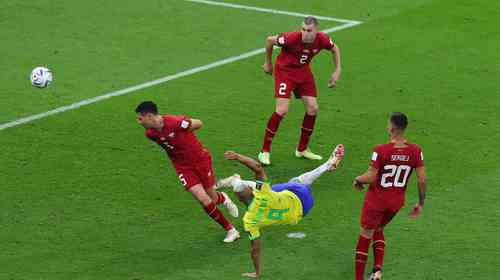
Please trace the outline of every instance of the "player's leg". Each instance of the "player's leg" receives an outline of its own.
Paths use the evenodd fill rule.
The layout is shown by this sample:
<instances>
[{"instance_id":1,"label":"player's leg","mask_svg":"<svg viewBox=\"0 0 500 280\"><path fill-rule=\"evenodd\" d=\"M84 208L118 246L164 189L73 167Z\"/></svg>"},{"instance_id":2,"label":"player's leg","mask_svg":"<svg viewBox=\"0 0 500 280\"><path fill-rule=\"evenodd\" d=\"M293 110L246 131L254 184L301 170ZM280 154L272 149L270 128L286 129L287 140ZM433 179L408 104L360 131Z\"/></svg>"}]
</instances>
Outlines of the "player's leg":
<instances>
[{"instance_id":1,"label":"player's leg","mask_svg":"<svg viewBox=\"0 0 500 280\"><path fill-rule=\"evenodd\" d=\"M365 200L361 216L361 227L359 236L358 241L356 246L355 261L355 280L364 280L364 274L367 261L368 257L368 253L369 249L375 230L379 227L384 215L384 211L379 210L376 206L376 202L367 197Z\"/></svg>"},{"instance_id":2,"label":"player's leg","mask_svg":"<svg viewBox=\"0 0 500 280\"><path fill-rule=\"evenodd\" d=\"M344 156L344 147L342 144L338 144L327 161L315 169L300 175L300 176L293 178L291 181L312 186L313 182L317 179L323 174L327 171L335 170L339 165L340 162Z\"/></svg>"},{"instance_id":3,"label":"player's leg","mask_svg":"<svg viewBox=\"0 0 500 280\"><path fill-rule=\"evenodd\" d=\"M390 223L390 222L396 215L400 208L398 206L396 211L387 210L385 211L382 219L381 224L374 232L372 240L373 240L372 245L373 252L374 256L374 266L372 272L369 279L372 280L382 280L382 269L384 261L385 247L386 243L385 242L384 229L386 225Z\"/></svg>"},{"instance_id":4,"label":"player's leg","mask_svg":"<svg viewBox=\"0 0 500 280\"><path fill-rule=\"evenodd\" d=\"M287 75L287 74L277 68L275 71L275 90L276 108L275 110L269 119L266 128L263 143L261 151L258 156L260 162L265 165L270 165L270 158L271 146L273 139L277 132L280 124L282 120L288 111L290 102L291 92L296 88L296 83L291 79Z\"/></svg>"},{"instance_id":5,"label":"player's leg","mask_svg":"<svg viewBox=\"0 0 500 280\"><path fill-rule=\"evenodd\" d=\"M384 258L385 246L384 227L378 227L374 232L372 239L372 246L374 257L374 266L371 274L369 280L381 280L382 276L382 270Z\"/></svg>"},{"instance_id":6,"label":"player's leg","mask_svg":"<svg viewBox=\"0 0 500 280\"><path fill-rule=\"evenodd\" d=\"M314 160L321 160L322 157L311 152L309 148L308 149L310 138L314 130L316 118L318 111L319 107L316 96L317 96L317 92L314 79L311 73L307 73L306 76L305 82L299 86L297 90L300 92L300 95L305 107L305 112L302 124L300 140L296 152L296 156Z\"/></svg>"},{"instance_id":7,"label":"player's leg","mask_svg":"<svg viewBox=\"0 0 500 280\"><path fill-rule=\"evenodd\" d=\"M198 163L197 164L196 172L201 181L201 182L207 193L215 203L217 205L223 205L228 211L230 215L234 217L238 217L239 212L237 207L232 201L226 193L216 191L215 174L212 163L211 156L208 156L206 159Z\"/></svg>"},{"instance_id":8,"label":"player's leg","mask_svg":"<svg viewBox=\"0 0 500 280\"><path fill-rule=\"evenodd\" d=\"M227 232L226 238L223 241L227 243L235 241L239 238L239 233L234 227L224 216L222 212L218 209L216 205L212 199L207 193L201 183L193 186L187 190L192 194L194 198L198 200L204 209L207 214L215 221L221 225Z\"/></svg>"}]
</instances>

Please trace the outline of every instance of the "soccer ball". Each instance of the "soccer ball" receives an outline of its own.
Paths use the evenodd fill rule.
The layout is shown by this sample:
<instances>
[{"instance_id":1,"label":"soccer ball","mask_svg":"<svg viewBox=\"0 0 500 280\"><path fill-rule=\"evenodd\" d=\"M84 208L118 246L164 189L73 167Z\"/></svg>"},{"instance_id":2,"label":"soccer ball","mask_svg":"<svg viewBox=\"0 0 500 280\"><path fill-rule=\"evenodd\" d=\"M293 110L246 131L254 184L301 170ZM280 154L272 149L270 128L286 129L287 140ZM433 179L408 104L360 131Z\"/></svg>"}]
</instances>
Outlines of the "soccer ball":
<instances>
[{"instance_id":1,"label":"soccer ball","mask_svg":"<svg viewBox=\"0 0 500 280\"><path fill-rule=\"evenodd\" d=\"M32 70L30 77L31 84L36 87L40 88L44 88L48 86L53 81L53 77L52 73L48 68L44 67L36 67L36 68Z\"/></svg>"}]
</instances>

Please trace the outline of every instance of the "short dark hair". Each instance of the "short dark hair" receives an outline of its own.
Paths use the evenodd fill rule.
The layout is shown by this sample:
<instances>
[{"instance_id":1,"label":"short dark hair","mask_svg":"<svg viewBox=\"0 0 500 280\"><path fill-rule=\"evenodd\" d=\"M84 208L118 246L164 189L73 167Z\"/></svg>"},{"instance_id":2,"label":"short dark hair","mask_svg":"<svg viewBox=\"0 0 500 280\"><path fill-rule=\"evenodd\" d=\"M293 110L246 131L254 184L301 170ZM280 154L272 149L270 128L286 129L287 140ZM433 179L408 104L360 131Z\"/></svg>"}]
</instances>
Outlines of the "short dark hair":
<instances>
[{"instance_id":1,"label":"short dark hair","mask_svg":"<svg viewBox=\"0 0 500 280\"><path fill-rule=\"evenodd\" d=\"M404 113L400 112L392 112L390 116L390 121L397 129L404 130L407 128L408 122L407 116Z\"/></svg>"},{"instance_id":2,"label":"short dark hair","mask_svg":"<svg viewBox=\"0 0 500 280\"><path fill-rule=\"evenodd\" d=\"M146 101L142 102L136 107L135 112L138 113L144 114L147 113L158 114L158 111L157 106L154 102L150 101Z\"/></svg>"},{"instance_id":3,"label":"short dark hair","mask_svg":"<svg viewBox=\"0 0 500 280\"><path fill-rule=\"evenodd\" d=\"M304 18L304 24L308 25L313 24L315 25L313 26L318 26L319 24L318 19L316 17L312 16L308 16Z\"/></svg>"}]
</instances>

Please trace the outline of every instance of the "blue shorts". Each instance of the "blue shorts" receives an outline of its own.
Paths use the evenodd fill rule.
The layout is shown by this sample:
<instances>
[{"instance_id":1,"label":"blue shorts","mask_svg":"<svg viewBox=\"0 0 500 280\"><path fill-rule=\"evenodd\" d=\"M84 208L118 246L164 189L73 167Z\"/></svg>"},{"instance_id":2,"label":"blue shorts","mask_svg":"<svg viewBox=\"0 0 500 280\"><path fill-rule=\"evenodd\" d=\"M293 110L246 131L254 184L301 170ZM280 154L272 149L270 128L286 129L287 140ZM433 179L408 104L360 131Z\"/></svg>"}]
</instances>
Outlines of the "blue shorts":
<instances>
[{"instance_id":1,"label":"blue shorts","mask_svg":"<svg viewBox=\"0 0 500 280\"><path fill-rule=\"evenodd\" d=\"M280 184L272 185L272 190L276 192L280 192L286 190L293 192L300 200L303 208L303 218L307 215L313 206L314 204L314 199L312 195L311 189L309 185L298 183L293 182L284 183Z\"/></svg>"}]
</instances>

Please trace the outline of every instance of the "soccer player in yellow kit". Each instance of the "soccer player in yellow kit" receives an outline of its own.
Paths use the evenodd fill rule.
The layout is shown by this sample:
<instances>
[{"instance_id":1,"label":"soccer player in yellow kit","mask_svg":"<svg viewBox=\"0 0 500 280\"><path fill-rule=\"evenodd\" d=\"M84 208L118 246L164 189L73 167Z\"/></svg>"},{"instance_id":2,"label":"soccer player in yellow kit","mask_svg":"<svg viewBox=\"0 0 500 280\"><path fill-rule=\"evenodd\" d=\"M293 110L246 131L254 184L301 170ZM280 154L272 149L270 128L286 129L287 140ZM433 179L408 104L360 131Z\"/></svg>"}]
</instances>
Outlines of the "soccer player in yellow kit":
<instances>
[{"instance_id":1,"label":"soccer player in yellow kit","mask_svg":"<svg viewBox=\"0 0 500 280\"><path fill-rule=\"evenodd\" d=\"M251 241L251 255L256 272L244 273L243 276L254 278L259 278L261 271L261 262L260 258L261 246L260 238L261 234L260 230L264 227L272 225L295 224L299 223L302 218L306 216L313 206L314 202L311 190L311 186L314 181L327 171L332 171L336 169L344 155L344 149L343 145L337 145L328 161L327 161L317 168L292 179L286 183L271 185L267 182L268 178L263 168L258 162L253 159L232 151L225 152L225 158L229 160L236 160L250 169L255 173L256 181L252 181L242 180L238 174L232 176L221 180L217 184L218 187L232 187L238 199L248 207L243 219L245 231L248 233Z\"/></svg>"}]
</instances>

